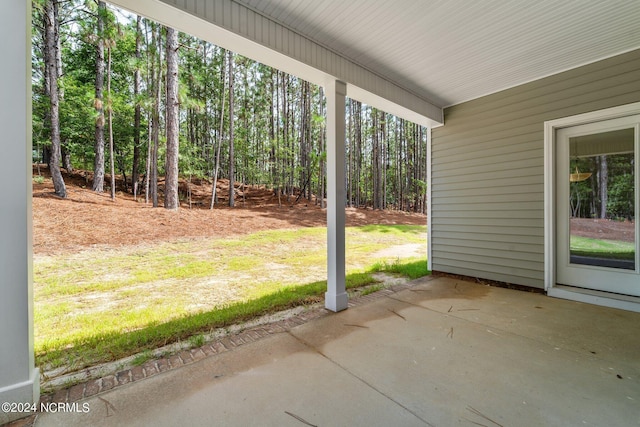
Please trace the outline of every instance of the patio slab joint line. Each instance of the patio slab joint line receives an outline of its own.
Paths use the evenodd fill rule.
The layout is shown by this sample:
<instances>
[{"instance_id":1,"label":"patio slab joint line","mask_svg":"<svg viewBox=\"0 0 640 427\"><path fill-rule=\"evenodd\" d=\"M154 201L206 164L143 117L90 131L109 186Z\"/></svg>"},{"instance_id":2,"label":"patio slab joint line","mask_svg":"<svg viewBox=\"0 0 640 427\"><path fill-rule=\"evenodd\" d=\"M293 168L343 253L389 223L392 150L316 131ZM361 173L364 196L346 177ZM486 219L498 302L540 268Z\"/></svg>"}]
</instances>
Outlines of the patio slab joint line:
<instances>
[{"instance_id":1,"label":"patio slab joint line","mask_svg":"<svg viewBox=\"0 0 640 427\"><path fill-rule=\"evenodd\" d=\"M342 365L313 346L299 337L287 331L288 334L305 347L324 358L338 368L343 371L386 399L408 412L428 426L435 427L435 425L430 423L415 412L390 396L353 372L346 367Z\"/></svg>"}]
</instances>

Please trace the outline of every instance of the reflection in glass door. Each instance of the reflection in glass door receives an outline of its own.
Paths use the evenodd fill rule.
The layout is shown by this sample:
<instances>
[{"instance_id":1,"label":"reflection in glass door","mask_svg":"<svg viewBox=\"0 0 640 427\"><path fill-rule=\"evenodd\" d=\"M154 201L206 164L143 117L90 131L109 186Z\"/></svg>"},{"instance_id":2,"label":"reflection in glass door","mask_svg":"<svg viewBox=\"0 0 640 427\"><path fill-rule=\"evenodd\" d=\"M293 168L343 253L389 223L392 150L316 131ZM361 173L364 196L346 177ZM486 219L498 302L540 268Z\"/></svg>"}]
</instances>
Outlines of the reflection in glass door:
<instances>
[{"instance_id":1,"label":"reflection in glass door","mask_svg":"<svg viewBox=\"0 0 640 427\"><path fill-rule=\"evenodd\" d=\"M568 172L570 193L569 197L570 213L570 263L635 270L635 205L634 128L618 130L569 138L570 159Z\"/></svg>"},{"instance_id":2,"label":"reflection in glass door","mask_svg":"<svg viewBox=\"0 0 640 427\"><path fill-rule=\"evenodd\" d=\"M638 116L634 116L577 126L559 130L556 149L557 215L557 283L630 295L640 295L640 277L638 269L638 226L636 220L638 205Z\"/></svg>"}]
</instances>

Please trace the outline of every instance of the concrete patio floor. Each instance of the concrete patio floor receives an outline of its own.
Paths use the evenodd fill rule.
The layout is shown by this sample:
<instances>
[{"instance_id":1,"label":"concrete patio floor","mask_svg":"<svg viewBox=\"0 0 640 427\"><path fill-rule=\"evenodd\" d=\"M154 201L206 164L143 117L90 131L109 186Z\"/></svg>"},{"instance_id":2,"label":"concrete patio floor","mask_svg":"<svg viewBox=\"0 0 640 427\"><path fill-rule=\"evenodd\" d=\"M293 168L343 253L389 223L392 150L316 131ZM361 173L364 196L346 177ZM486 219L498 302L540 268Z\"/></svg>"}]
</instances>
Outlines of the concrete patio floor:
<instances>
[{"instance_id":1,"label":"concrete patio floor","mask_svg":"<svg viewBox=\"0 0 640 427\"><path fill-rule=\"evenodd\" d=\"M293 328L146 379L128 384L79 402L87 405L89 413L40 413L35 426L305 426L450 426L454 425L513 426L640 426L640 314L550 298L540 294L486 286L461 280L428 277L413 282L411 288L388 294L340 313L328 315Z\"/></svg>"}]
</instances>

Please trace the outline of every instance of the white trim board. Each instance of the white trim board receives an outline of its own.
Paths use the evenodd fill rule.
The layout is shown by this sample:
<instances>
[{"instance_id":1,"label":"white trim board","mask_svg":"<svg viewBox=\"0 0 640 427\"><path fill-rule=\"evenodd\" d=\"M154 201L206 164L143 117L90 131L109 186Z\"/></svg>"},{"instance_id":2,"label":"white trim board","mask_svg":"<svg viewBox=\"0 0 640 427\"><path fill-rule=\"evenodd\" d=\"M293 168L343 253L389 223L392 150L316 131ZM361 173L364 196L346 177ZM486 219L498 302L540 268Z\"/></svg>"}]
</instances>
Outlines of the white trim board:
<instances>
[{"instance_id":1,"label":"white trim board","mask_svg":"<svg viewBox=\"0 0 640 427\"><path fill-rule=\"evenodd\" d=\"M607 307L636 312L640 312L640 298L631 296L621 295L598 291L561 285L557 285L548 290L547 295L552 297L587 303Z\"/></svg>"}]
</instances>

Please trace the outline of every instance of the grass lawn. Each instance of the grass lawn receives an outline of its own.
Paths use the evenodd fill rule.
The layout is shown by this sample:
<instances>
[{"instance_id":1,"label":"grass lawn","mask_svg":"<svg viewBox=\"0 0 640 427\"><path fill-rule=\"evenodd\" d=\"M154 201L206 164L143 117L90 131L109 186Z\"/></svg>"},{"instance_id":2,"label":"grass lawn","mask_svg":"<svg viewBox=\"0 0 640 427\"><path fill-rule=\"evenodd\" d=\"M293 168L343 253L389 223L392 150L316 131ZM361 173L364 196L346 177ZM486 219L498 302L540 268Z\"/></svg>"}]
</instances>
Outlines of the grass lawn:
<instances>
[{"instance_id":1,"label":"grass lawn","mask_svg":"<svg viewBox=\"0 0 640 427\"><path fill-rule=\"evenodd\" d=\"M78 368L113 360L203 333L260 315L311 302L319 301L326 289L326 228L320 227L291 230L269 230L230 239L196 240L103 250L92 250L72 255L34 258L34 318L36 365L50 368L64 365ZM399 245L426 244L426 226L379 226L347 227L347 286L351 288L376 283L371 273L375 271L389 271L415 278L427 274L425 256L398 261L395 257L378 255L383 249Z\"/></svg>"},{"instance_id":2,"label":"grass lawn","mask_svg":"<svg viewBox=\"0 0 640 427\"><path fill-rule=\"evenodd\" d=\"M570 236L570 251L571 255L599 258L627 260L631 260L635 259L635 247L634 243L620 241L604 240L575 236Z\"/></svg>"}]
</instances>

